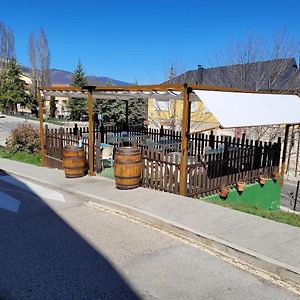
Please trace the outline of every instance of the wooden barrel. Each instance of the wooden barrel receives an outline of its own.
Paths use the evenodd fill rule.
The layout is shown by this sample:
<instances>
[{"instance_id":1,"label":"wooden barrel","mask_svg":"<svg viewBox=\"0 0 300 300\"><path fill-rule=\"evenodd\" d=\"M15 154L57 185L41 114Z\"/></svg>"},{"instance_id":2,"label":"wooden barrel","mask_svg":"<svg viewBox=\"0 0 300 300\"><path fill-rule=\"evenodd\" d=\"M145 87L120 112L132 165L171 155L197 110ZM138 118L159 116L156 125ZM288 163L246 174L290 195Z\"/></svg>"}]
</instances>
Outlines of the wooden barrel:
<instances>
[{"instance_id":1,"label":"wooden barrel","mask_svg":"<svg viewBox=\"0 0 300 300\"><path fill-rule=\"evenodd\" d=\"M120 147L116 149L114 163L114 172L115 176L116 186L119 189L125 190L132 189L139 187L141 178L141 172L142 162L140 149L132 147Z\"/></svg>"},{"instance_id":2,"label":"wooden barrel","mask_svg":"<svg viewBox=\"0 0 300 300\"><path fill-rule=\"evenodd\" d=\"M65 173L66 178L74 178L81 177L85 175L85 168L86 162L84 149L83 147L68 145L63 149L63 165Z\"/></svg>"}]
</instances>

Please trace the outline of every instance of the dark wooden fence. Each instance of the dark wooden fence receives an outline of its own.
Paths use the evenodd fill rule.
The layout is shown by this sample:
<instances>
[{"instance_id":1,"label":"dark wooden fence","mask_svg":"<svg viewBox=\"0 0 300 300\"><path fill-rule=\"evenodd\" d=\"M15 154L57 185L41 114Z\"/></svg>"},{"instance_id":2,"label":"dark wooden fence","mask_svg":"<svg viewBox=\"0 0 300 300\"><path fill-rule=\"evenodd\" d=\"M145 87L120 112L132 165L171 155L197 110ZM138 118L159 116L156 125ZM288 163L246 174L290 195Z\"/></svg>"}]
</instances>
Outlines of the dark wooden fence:
<instances>
[{"instance_id":1,"label":"dark wooden fence","mask_svg":"<svg viewBox=\"0 0 300 300\"><path fill-rule=\"evenodd\" d=\"M280 138L276 143L263 143L258 141L246 140L243 141L226 138L223 145L222 151L218 151L218 147L215 152L205 154L201 156L205 166L204 171L201 164L195 163L188 165L187 195L192 196L199 195L207 195L217 192L222 185L233 185L238 181L245 181L249 183L253 182L258 179L262 173L271 177L273 171L278 170L280 162L281 142Z\"/></svg>"},{"instance_id":2,"label":"dark wooden fence","mask_svg":"<svg viewBox=\"0 0 300 300\"><path fill-rule=\"evenodd\" d=\"M73 130L66 128L53 129L52 127L50 130L46 124L45 129L45 163L47 167L54 168L63 169L63 148L68 144L73 144L71 145L79 144L79 140L81 140L82 145L84 148L87 162L89 158L88 137L79 134L73 134ZM94 133L94 139L95 143L98 147L95 146L95 152L94 161L95 169L99 170L101 163L101 154L99 146L101 142L99 133Z\"/></svg>"},{"instance_id":3,"label":"dark wooden fence","mask_svg":"<svg viewBox=\"0 0 300 300\"><path fill-rule=\"evenodd\" d=\"M187 196L208 195L217 192L222 185L234 185L237 181L242 180L248 182L254 182L262 173L270 176L273 171L279 168L281 145L280 137L276 143L263 143L259 141L247 140L244 136L240 139L234 138L227 136L216 136L211 133L209 134L190 134L188 138L188 147L186 193ZM167 153L156 150L150 150L138 144L141 149L143 165L142 176L142 185L146 187L177 194L179 193L180 169L180 163L181 157L180 153ZM88 149L88 127L50 129L46 127L45 133L46 147L46 165L49 167L62 168L63 154L63 149L67 143L77 143L81 139L85 150L87 161L89 156ZM101 159L100 142L107 143L107 133L111 132L116 134L124 131L123 127L103 126L94 128L94 149L95 157L94 164L97 171L101 171ZM181 133L169 130L159 129L151 129L141 126L132 126L127 128L127 133L134 135L146 135L154 141L159 141L161 137L171 139L181 140Z\"/></svg>"}]
</instances>

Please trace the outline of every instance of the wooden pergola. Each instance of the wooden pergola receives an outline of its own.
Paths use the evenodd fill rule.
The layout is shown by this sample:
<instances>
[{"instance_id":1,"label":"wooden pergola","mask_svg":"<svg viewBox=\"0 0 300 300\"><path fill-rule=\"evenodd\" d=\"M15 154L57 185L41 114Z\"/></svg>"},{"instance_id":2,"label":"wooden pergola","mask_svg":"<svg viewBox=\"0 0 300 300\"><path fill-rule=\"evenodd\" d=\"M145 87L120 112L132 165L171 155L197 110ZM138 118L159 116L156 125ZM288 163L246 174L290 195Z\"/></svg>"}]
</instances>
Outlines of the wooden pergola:
<instances>
[{"instance_id":1,"label":"wooden pergola","mask_svg":"<svg viewBox=\"0 0 300 300\"><path fill-rule=\"evenodd\" d=\"M141 85L119 86L91 86L77 87L63 86L57 87L47 86L39 88L38 98L39 108L40 132L42 166L45 166L45 143L43 123L42 102L43 95L62 96L73 98L87 98L88 102L89 142L89 176L94 176L93 125L93 98L106 99L119 99L127 101L126 110L126 119L128 123L128 101L134 97L162 99L166 100L173 99L183 101L182 122L181 160L180 163L180 186L179 188L181 196L185 194L187 173L187 158L188 136L190 133L191 100L200 99L195 95L194 90L214 91L225 92L251 93L260 94L272 94L265 92L257 92L246 90L218 87L189 84L162 84L158 85ZM289 128L292 124L286 124L281 171L282 176L284 175L287 146L287 140ZM215 128L222 128L221 125Z\"/></svg>"}]
</instances>

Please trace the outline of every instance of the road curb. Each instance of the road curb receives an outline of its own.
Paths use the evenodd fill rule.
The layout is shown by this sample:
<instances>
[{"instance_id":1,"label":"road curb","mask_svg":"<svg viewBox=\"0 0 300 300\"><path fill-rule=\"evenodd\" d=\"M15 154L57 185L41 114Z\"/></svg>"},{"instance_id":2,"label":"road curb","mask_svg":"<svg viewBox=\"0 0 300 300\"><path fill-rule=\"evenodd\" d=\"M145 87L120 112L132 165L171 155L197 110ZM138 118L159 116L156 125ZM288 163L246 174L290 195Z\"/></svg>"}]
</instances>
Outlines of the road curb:
<instances>
[{"instance_id":1,"label":"road curb","mask_svg":"<svg viewBox=\"0 0 300 300\"><path fill-rule=\"evenodd\" d=\"M196 230L170 220L165 219L161 217L124 204L109 200L100 196L96 196L80 191L74 191L74 188L63 187L55 184L13 171L4 170L9 174L15 175L28 180L45 185L45 186L83 198L87 201L97 203L104 207L127 214L140 219L169 232L187 239L192 240L203 245L211 250L219 252L221 256L235 258L244 262L255 268L266 272L272 275L275 279L284 281L289 283L300 292L300 269L294 267L290 265L263 255L222 239Z\"/></svg>"}]
</instances>

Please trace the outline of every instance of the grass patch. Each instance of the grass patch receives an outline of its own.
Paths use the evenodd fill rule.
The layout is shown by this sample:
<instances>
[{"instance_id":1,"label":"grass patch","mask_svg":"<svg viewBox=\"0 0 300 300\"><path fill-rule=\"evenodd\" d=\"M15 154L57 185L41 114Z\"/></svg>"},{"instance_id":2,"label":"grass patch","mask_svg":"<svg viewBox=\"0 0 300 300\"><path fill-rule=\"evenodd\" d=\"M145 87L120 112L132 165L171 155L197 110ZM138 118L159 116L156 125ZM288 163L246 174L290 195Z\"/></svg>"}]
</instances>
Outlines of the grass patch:
<instances>
[{"instance_id":1,"label":"grass patch","mask_svg":"<svg viewBox=\"0 0 300 300\"><path fill-rule=\"evenodd\" d=\"M14 160L18 161L35 165L40 166L41 162L41 158L40 154L30 154L26 152L22 151L20 151L13 153L6 151L4 147L0 147L0 157L3 158Z\"/></svg>"},{"instance_id":2,"label":"grass patch","mask_svg":"<svg viewBox=\"0 0 300 300\"><path fill-rule=\"evenodd\" d=\"M300 227L300 215L298 215L278 210L279 211L272 211L265 209L260 208L243 203L232 203L224 201L212 200L208 201L205 202L207 202L219 205L225 207L232 208L232 209L247 213L282 223L288 224L296 227Z\"/></svg>"},{"instance_id":3,"label":"grass patch","mask_svg":"<svg viewBox=\"0 0 300 300\"><path fill-rule=\"evenodd\" d=\"M57 119L53 119L47 118L43 120L45 121L44 122L53 124L58 125L64 126L62 125L64 125L64 121Z\"/></svg>"}]
</instances>

